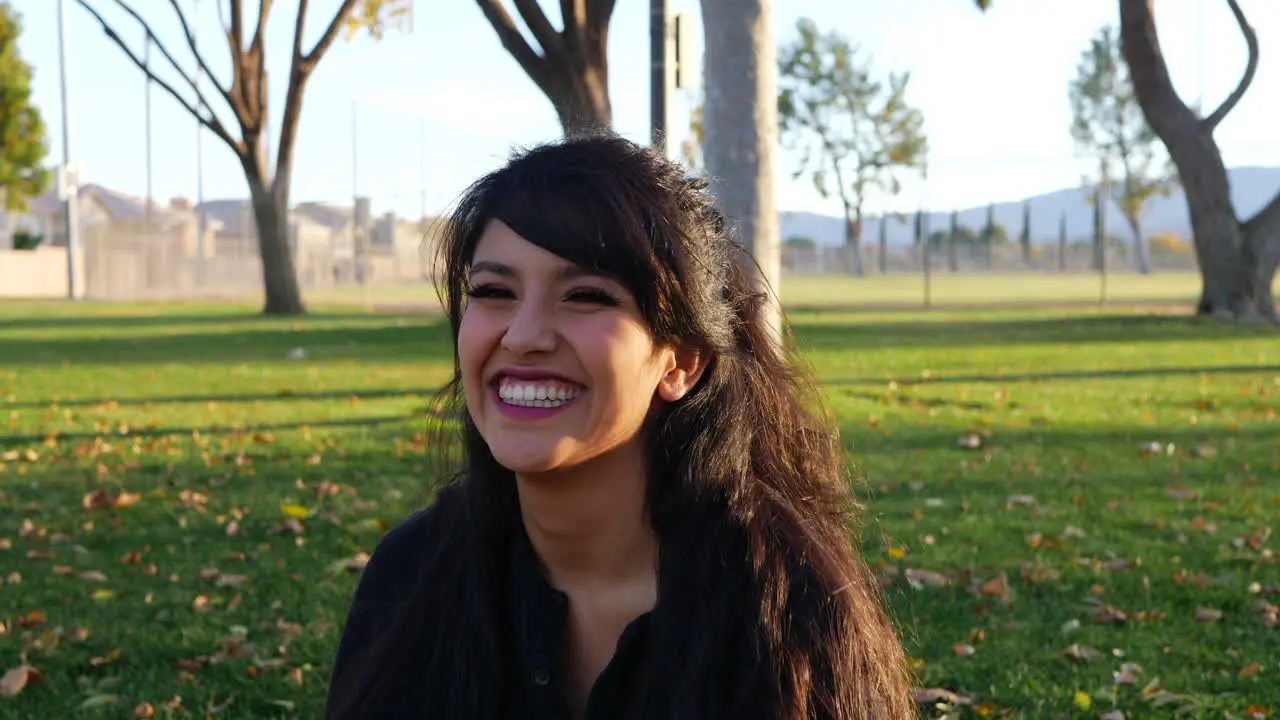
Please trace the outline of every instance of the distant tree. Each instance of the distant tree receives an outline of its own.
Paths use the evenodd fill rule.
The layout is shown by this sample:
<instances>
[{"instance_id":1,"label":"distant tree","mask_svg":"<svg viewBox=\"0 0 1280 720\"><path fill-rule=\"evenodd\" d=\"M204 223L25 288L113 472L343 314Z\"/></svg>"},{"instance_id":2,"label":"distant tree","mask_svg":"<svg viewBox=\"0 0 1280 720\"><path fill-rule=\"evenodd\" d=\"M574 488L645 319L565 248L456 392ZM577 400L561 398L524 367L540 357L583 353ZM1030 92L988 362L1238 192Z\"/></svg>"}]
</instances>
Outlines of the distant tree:
<instances>
[{"instance_id":1,"label":"distant tree","mask_svg":"<svg viewBox=\"0 0 1280 720\"><path fill-rule=\"evenodd\" d=\"M536 0L516 0L514 4L523 25L528 28L537 49L527 39L506 9L502 0L475 0L505 49L554 106L565 136L578 135L612 127L612 112L608 76L608 28L617 0L565 0L559 3L562 27L556 28Z\"/></svg>"},{"instance_id":2,"label":"distant tree","mask_svg":"<svg viewBox=\"0 0 1280 720\"><path fill-rule=\"evenodd\" d=\"M1032 248L1031 235L1031 215L1030 202L1026 201L1023 205L1022 229L1019 235L1019 243L1021 250L1022 260L1023 264L1029 267L1031 263L1031 252Z\"/></svg>"},{"instance_id":3,"label":"distant tree","mask_svg":"<svg viewBox=\"0 0 1280 720\"><path fill-rule=\"evenodd\" d=\"M905 102L909 73L891 74L887 86L871 78L869 63L858 60L858 48L836 31L822 33L811 19L801 19L797 24L798 38L779 51L780 76L779 119L785 143L803 153L794 177L810 173L814 187L823 198L836 195L844 208L846 242L853 250L855 274L864 275L861 247L864 203L869 192L876 189L893 196L902 190L897 171L921 165L927 150L923 115ZM880 255L881 271L887 268L887 247L882 243Z\"/></svg>"},{"instance_id":4,"label":"distant tree","mask_svg":"<svg viewBox=\"0 0 1280 720\"><path fill-rule=\"evenodd\" d=\"M979 240L982 244L996 247L1011 245L1011 237L1006 227L999 223L995 223L990 225L985 226L979 236Z\"/></svg>"},{"instance_id":5,"label":"distant tree","mask_svg":"<svg viewBox=\"0 0 1280 720\"><path fill-rule=\"evenodd\" d=\"M169 3L181 27L184 41L207 83L201 86L190 63L179 63L142 16L122 0L114 3L142 27L147 40L160 54L170 69L158 75L122 37L122 33L95 8L102 0L75 0L142 72L233 151L240 162L247 181L258 234L264 284L266 314L288 315L305 313L288 238L288 208L294 158L306 84L342 29L346 29L349 38L362 28L379 38L387 23L407 13L409 0L342 0L313 47L304 50L303 39L309 2L300 0L295 18L283 113L274 162L268 156L267 122L269 115L266 64L266 27L273 0L258 0L256 16L247 24L243 0L227 0L225 20L223 3L218 3L220 23L229 54L230 81L224 86L210 69L206 48L198 49L189 17L176 0ZM225 102L240 132L237 138L212 108L210 89ZM154 11L160 4L152 1L146 7ZM176 77L181 82L173 83L164 77Z\"/></svg>"},{"instance_id":6,"label":"distant tree","mask_svg":"<svg viewBox=\"0 0 1280 720\"><path fill-rule=\"evenodd\" d=\"M811 251L819 246L815 240L811 238L802 236L790 236L784 242L784 246L790 249L797 250Z\"/></svg>"},{"instance_id":7,"label":"distant tree","mask_svg":"<svg viewBox=\"0 0 1280 720\"><path fill-rule=\"evenodd\" d=\"M1120 209L1133 234L1134 248L1140 274L1149 273L1146 241L1142 232L1141 218L1144 206L1155 195L1171 195L1176 186L1176 173L1166 163L1159 139L1148 123L1138 103L1114 27L1103 27L1080 57L1076 76L1069 84L1069 97L1072 109L1071 135L1080 147L1095 156L1101 167L1099 174L1117 174L1118 181L1112 183L1112 199Z\"/></svg>"},{"instance_id":8,"label":"distant tree","mask_svg":"<svg viewBox=\"0 0 1280 720\"><path fill-rule=\"evenodd\" d=\"M8 2L0 3L0 139L0 191L4 192L6 209L15 212L26 211L28 199L42 194L48 190L50 183L50 174L42 165L48 150L45 125L39 109L31 103L32 69L20 56L17 42L22 30L20 15Z\"/></svg>"},{"instance_id":9,"label":"distant tree","mask_svg":"<svg viewBox=\"0 0 1280 720\"><path fill-rule=\"evenodd\" d=\"M681 156L688 168L695 173L700 173L704 171L703 145L705 141L704 118L705 103L699 98L694 104L690 112L688 134L681 144Z\"/></svg>"}]
</instances>

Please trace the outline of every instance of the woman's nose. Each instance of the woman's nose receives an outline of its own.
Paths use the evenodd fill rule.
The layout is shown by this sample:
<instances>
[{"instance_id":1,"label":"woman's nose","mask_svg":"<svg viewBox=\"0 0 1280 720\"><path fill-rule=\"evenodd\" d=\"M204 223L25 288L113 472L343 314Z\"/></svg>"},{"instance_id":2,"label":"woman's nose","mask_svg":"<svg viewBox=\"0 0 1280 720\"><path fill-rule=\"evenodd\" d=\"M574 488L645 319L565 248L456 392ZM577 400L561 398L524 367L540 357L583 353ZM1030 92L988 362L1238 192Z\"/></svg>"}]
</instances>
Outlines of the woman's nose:
<instances>
[{"instance_id":1,"label":"woman's nose","mask_svg":"<svg viewBox=\"0 0 1280 720\"><path fill-rule=\"evenodd\" d=\"M550 352L555 349L557 334L553 318L537 303L524 302L520 305L512 316L502 339L502 347L510 353L519 356L542 352Z\"/></svg>"}]
</instances>

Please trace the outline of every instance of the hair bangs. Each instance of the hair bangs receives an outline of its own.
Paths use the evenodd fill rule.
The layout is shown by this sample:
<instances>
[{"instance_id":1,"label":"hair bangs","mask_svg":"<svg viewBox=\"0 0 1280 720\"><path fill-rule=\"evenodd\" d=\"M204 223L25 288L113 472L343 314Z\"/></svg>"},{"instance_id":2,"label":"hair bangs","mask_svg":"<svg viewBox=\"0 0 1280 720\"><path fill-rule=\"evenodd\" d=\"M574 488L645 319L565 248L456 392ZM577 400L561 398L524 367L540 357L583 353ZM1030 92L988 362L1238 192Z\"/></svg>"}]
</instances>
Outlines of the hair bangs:
<instances>
[{"instance_id":1,"label":"hair bangs","mask_svg":"<svg viewBox=\"0 0 1280 720\"><path fill-rule=\"evenodd\" d=\"M565 158L540 158L536 150L513 165L484 189L478 219L486 226L490 220L499 220L527 241L575 265L617 280L635 295L646 315L655 302L653 285L662 264L655 253L653 219L641 210L644 206L625 184L603 176L598 165L565 163ZM473 254L483 228L477 228L468 254Z\"/></svg>"}]
</instances>

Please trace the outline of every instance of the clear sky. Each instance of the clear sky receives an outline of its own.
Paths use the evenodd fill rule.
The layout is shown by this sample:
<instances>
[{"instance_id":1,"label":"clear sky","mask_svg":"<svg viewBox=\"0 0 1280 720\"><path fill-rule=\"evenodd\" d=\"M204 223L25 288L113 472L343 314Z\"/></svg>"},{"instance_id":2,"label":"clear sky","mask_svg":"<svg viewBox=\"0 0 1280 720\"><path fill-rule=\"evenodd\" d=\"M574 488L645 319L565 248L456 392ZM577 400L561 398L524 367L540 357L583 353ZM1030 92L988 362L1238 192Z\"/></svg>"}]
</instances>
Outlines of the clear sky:
<instances>
[{"instance_id":1,"label":"clear sky","mask_svg":"<svg viewBox=\"0 0 1280 720\"><path fill-rule=\"evenodd\" d=\"M1082 50L1100 26L1118 21L1116 0L998 0L985 16L968 0L774 0L777 40L788 43L798 17L811 17L825 28L836 28L861 44L879 72L911 70L910 101L924 111L931 149L928 185L910 185L896 200L874 200L866 210L913 208L920 202L939 210L1015 199L1075 185L1087 167L1075 154L1068 130L1067 86ZM417 217L424 188L428 213L443 211L469 181L498 164L513 146L555 138L560 130L551 106L500 45L473 0L417 0L414 32L374 42L366 37L336 43L307 87L291 199L350 202L354 181L378 214L392 208ZM73 0L66 0L72 153L86 180L140 196L146 191L144 77ZM1185 98L1213 107L1232 89L1244 67L1244 42L1222 0L1156 0L1160 36L1176 85ZM1240 0L1260 38L1262 62L1250 92L1216 133L1228 165L1280 165L1280 1ZM647 1L619 0L610 38L611 87L616 129L635 140L648 140ZM157 87L152 102L153 189L158 202L197 195L196 122ZM57 4L52 0L11 0L25 18L20 52L35 68L34 95L49 125L52 163L62 158L57 41ZM267 47L274 114L280 114L296 0L277 0L272 13ZM243 173L230 151L208 132L204 140L204 198L245 197ZM818 197L806 180L790 179L797 158L784 153L779 164L779 207L838 213L838 205ZM225 39L220 38L215 0L178 0L195 8L199 39L215 72L228 73ZM134 0L181 63L192 65L167 2ZM143 32L105 0L92 0L140 50ZM313 0L307 40L316 38L337 0ZM686 11L698 22L698 0L670 0L673 10ZM352 104L357 108L357 152L352 147ZM683 118L689 103L681 97L675 113ZM556 4L543 1L554 21Z\"/></svg>"}]
</instances>

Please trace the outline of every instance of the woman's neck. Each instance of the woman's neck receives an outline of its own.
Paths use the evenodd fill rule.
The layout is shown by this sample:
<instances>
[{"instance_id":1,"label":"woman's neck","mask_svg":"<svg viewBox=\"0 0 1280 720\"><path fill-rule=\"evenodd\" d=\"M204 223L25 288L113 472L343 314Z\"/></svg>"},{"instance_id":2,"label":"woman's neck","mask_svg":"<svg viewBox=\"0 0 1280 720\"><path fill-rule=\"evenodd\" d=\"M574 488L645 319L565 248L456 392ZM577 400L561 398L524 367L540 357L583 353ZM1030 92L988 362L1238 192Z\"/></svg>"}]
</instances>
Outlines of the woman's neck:
<instances>
[{"instance_id":1,"label":"woman's neck","mask_svg":"<svg viewBox=\"0 0 1280 720\"><path fill-rule=\"evenodd\" d=\"M540 475L517 477L520 508L525 528L534 549L546 568L551 582L562 589L575 588L585 589L651 577L657 570L657 541L647 517L646 504L647 482L640 448L627 445L576 467Z\"/></svg>"}]
</instances>

